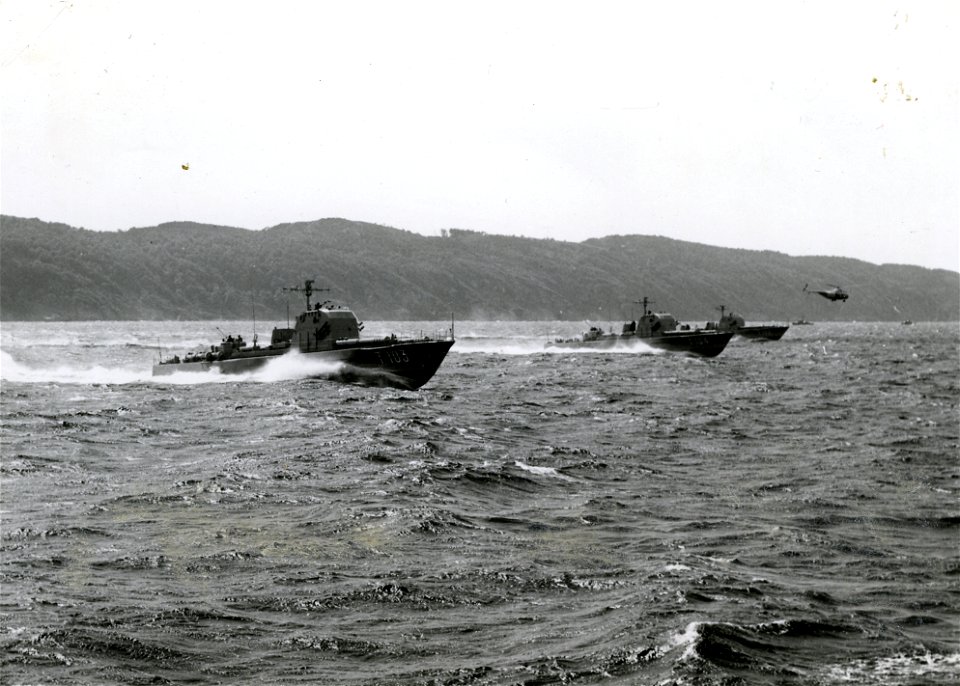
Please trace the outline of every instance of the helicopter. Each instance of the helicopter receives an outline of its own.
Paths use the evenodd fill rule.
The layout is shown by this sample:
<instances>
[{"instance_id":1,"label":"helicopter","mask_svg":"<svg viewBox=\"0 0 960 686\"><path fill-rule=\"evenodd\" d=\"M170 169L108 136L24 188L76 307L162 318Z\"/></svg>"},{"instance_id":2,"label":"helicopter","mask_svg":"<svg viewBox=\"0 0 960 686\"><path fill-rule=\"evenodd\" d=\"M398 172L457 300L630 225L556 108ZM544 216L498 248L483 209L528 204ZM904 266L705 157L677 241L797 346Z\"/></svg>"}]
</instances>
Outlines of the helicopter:
<instances>
[{"instance_id":1,"label":"helicopter","mask_svg":"<svg viewBox=\"0 0 960 686\"><path fill-rule=\"evenodd\" d=\"M808 284L805 284L803 291L809 294L814 292L831 301L845 301L849 298L849 294L840 287L835 285L830 285L830 288L823 290L808 290Z\"/></svg>"}]
</instances>

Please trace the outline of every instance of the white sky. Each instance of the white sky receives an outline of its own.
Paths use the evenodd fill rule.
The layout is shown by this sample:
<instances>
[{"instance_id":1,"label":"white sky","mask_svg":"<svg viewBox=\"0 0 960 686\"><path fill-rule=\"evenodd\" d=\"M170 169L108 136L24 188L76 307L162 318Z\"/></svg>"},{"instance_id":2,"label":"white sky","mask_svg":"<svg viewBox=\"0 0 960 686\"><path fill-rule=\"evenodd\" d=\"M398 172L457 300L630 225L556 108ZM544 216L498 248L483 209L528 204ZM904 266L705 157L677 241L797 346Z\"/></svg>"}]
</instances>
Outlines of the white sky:
<instances>
[{"instance_id":1,"label":"white sky","mask_svg":"<svg viewBox=\"0 0 960 686\"><path fill-rule=\"evenodd\" d=\"M442 227L571 240L618 233L654 234L715 245L960 269L959 3L878 0L582 2L353 1L324 2L0 0L2 79L0 212L110 231L180 219L248 228L338 216L436 235Z\"/></svg>"}]
</instances>

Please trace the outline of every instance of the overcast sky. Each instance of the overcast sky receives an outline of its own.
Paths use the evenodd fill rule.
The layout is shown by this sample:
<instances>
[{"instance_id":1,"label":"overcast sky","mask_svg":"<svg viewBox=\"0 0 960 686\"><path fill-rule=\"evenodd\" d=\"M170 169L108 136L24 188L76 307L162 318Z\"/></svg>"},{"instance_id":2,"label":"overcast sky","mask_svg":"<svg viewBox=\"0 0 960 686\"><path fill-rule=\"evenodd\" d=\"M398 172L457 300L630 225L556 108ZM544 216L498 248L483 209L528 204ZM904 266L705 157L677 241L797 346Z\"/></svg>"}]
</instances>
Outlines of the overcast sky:
<instances>
[{"instance_id":1,"label":"overcast sky","mask_svg":"<svg viewBox=\"0 0 960 686\"><path fill-rule=\"evenodd\" d=\"M609 234L653 234L718 246L775 250L794 255L834 255L960 270L960 92L957 75L960 4L952 1L564 2L392 2L92 1L2 0L1 212L107 231L184 220L256 229L296 221L342 216L435 235L444 227L575 241Z\"/></svg>"}]
</instances>

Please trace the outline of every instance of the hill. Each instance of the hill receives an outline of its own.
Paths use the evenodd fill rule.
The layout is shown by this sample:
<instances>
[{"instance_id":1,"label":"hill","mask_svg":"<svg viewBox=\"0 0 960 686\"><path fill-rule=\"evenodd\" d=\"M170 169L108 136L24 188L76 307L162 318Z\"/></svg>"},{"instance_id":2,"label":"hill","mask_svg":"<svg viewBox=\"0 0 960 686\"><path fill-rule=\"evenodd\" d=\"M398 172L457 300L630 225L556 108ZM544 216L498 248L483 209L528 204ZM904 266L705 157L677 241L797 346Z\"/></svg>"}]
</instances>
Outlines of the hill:
<instances>
[{"instance_id":1,"label":"hill","mask_svg":"<svg viewBox=\"0 0 960 686\"><path fill-rule=\"evenodd\" d=\"M659 308L693 324L717 318L716 306L724 303L752 323L807 318L812 320L955 321L960 317L960 273L905 265L879 265L840 257L795 257L776 252L727 249L647 235L617 235L577 243L496 235L452 229L435 238L379 225L340 219L284 224L258 231L183 222L117 232L101 232L4 215L0 219L0 320L250 319L255 305L258 319L284 320L288 299L281 289L314 277L317 287L330 287L328 296L351 305L363 320L444 319L454 313L458 319L563 319L616 321L637 311L631 302L648 295ZM844 305L801 293L805 283L815 287L839 283L852 294ZM300 308L300 298L293 298L290 309Z\"/></svg>"}]
</instances>

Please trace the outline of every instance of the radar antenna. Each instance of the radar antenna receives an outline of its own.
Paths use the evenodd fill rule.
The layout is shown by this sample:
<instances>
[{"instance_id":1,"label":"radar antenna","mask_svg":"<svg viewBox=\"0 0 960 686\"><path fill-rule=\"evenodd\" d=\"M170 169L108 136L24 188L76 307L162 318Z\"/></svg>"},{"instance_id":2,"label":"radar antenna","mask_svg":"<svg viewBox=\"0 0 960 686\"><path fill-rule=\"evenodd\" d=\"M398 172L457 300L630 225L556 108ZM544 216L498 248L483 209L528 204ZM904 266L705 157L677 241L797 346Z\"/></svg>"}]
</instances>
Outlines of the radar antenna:
<instances>
[{"instance_id":1,"label":"radar antenna","mask_svg":"<svg viewBox=\"0 0 960 686\"><path fill-rule=\"evenodd\" d=\"M310 279L304 281L304 286L284 287L282 291L289 292L300 292L304 293L306 300L306 309L311 310L311 298L314 292L319 291L329 291L329 288L314 288L313 286L314 280Z\"/></svg>"},{"instance_id":2,"label":"radar antenna","mask_svg":"<svg viewBox=\"0 0 960 686\"><path fill-rule=\"evenodd\" d=\"M635 304L643 304L643 314L645 317L648 313L648 305L654 304L654 301L648 299L645 295L642 300L634 301Z\"/></svg>"}]
</instances>

